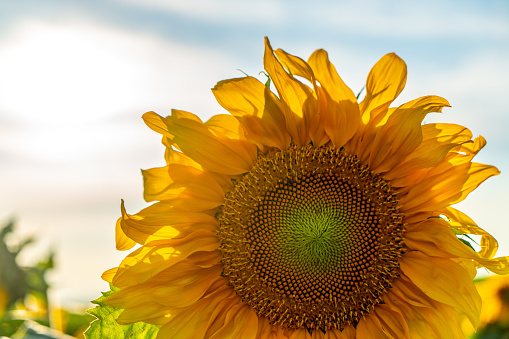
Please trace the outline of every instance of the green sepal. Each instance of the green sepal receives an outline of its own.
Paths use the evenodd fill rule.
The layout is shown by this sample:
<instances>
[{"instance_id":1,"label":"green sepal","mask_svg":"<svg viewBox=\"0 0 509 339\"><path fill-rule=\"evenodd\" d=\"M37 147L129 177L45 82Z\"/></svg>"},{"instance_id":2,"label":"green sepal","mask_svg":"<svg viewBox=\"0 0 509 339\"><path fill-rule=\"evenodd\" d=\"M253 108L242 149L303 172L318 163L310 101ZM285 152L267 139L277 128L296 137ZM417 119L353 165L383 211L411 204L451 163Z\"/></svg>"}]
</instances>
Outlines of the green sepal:
<instances>
[{"instance_id":1,"label":"green sepal","mask_svg":"<svg viewBox=\"0 0 509 339\"><path fill-rule=\"evenodd\" d=\"M449 228L457 235L464 235L465 233L458 230L452 227Z\"/></svg>"},{"instance_id":2,"label":"green sepal","mask_svg":"<svg viewBox=\"0 0 509 339\"><path fill-rule=\"evenodd\" d=\"M86 312L98 318L92 322L84 334L87 339L102 339L106 338L110 339L139 338L145 338L147 339L156 338L160 326L153 325L142 322L138 322L127 325L119 325L116 320L123 310L114 308L106 305L103 302L105 298L115 293L119 289L110 284L110 291L101 293L104 295L91 302L98 305L98 306Z\"/></svg>"},{"instance_id":3,"label":"green sepal","mask_svg":"<svg viewBox=\"0 0 509 339\"><path fill-rule=\"evenodd\" d=\"M262 71L261 71L257 74L263 74L267 77L267 81L265 82L265 86L268 88L270 88L271 83L271 79L269 75L266 72Z\"/></svg>"},{"instance_id":4,"label":"green sepal","mask_svg":"<svg viewBox=\"0 0 509 339\"><path fill-rule=\"evenodd\" d=\"M358 100L365 88L365 87L364 85L357 95L356 98Z\"/></svg>"},{"instance_id":5,"label":"green sepal","mask_svg":"<svg viewBox=\"0 0 509 339\"><path fill-rule=\"evenodd\" d=\"M457 239L459 240L464 244L471 248L471 249L475 251L475 250L471 243L470 242L460 238Z\"/></svg>"},{"instance_id":6,"label":"green sepal","mask_svg":"<svg viewBox=\"0 0 509 339\"><path fill-rule=\"evenodd\" d=\"M474 239L467 234L456 229L452 227L450 229L454 232L458 239L459 240L464 244L471 248L472 250L476 251L472 244L470 243L472 242L477 245L479 245ZM463 236L469 239L470 241L460 238L460 236Z\"/></svg>"}]
</instances>

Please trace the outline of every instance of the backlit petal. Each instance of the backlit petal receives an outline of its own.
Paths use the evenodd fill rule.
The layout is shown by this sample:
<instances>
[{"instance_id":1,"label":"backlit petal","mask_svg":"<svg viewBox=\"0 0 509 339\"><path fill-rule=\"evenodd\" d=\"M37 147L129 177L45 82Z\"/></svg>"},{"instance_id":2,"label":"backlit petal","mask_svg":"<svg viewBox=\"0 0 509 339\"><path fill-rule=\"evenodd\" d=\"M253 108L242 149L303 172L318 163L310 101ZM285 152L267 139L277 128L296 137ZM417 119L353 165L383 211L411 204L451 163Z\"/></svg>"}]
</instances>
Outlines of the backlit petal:
<instances>
[{"instance_id":1,"label":"backlit petal","mask_svg":"<svg viewBox=\"0 0 509 339\"><path fill-rule=\"evenodd\" d=\"M252 138L257 144L277 147L281 149L286 149L290 143L290 136L287 131L285 119L282 106L277 97L263 84L253 77L246 77L235 79L225 80L220 82L213 88L213 92L218 102L234 116L235 116L246 130L248 137Z\"/></svg>"}]
</instances>

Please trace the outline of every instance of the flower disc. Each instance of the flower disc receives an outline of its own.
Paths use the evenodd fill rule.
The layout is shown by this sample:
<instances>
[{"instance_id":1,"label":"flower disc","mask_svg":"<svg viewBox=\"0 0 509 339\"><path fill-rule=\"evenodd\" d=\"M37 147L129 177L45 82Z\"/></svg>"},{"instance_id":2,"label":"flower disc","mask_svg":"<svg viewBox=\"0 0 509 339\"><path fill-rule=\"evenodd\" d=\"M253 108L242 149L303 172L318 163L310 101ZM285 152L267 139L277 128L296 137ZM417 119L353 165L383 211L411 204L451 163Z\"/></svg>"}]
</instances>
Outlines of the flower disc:
<instances>
[{"instance_id":1,"label":"flower disc","mask_svg":"<svg viewBox=\"0 0 509 339\"><path fill-rule=\"evenodd\" d=\"M218 217L220 224L219 235L223 257L223 275L228 278L236 293L260 315L268 318L271 323L287 328L329 329L334 328L341 329L350 324L355 325L361 316L369 312L382 301L382 296L396 276L403 250L402 239L402 216L398 211L398 200L393 190L383 179L360 164L356 158L333 146L315 148L310 145L303 147L292 147L283 151L278 150L259 157L251 171L235 183L234 187L226 196L224 205Z\"/></svg>"}]
</instances>

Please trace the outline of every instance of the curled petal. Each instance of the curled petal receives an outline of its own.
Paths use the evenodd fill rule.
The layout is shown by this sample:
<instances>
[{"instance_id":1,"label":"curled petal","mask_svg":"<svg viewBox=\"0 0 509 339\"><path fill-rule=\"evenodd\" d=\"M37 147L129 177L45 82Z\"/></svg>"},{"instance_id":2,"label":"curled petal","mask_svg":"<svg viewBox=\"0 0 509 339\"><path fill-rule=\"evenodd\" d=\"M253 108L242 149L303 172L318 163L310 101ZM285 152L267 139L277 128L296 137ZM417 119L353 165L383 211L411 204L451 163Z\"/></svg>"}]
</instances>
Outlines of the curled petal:
<instances>
[{"instance_id":1,"label":"curled petal","mask_svg":"<svg viewBox=\"0 0 509 339\"><path fill-rule=\"evenodd\" d=\"M462 126L453 124L427 124L422 127L423 140L420 145L390 171L383 175L387 180L391 180L391 185L399 187L412 185L420 179L427 173L426 169L432 168L442 162L450 151L457 146L464 144L471 144L472 133L466 128Z\"/></svg>"},{"instance_id":2,"label":"curled petal","mask_svg":"<svg viewBox=\"0 0 509 339\"><path fill-rule=\"evenodd\" d=\"M432 219L421 223L407 230L405 238L405 243L410 249L418 250L431 256L453 257L471 259L497 274L509 274L509 257L501 257L493 259L482 255L459 241L454 232L450 229L450 225L447 221L439 219Z\"/></svg>"}]
</instances>

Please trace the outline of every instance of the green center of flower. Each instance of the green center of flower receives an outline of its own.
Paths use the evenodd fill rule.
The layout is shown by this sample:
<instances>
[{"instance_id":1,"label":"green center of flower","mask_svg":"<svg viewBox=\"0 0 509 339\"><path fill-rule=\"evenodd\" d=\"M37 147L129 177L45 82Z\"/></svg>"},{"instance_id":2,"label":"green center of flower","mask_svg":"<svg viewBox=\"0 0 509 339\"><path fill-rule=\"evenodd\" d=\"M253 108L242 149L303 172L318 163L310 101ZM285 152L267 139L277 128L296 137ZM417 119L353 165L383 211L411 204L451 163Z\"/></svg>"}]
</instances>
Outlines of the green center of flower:
<instances>
[{"instance_id":1,"label":"green center of flower","mask_svg":"<svg viewBox=\"0 0 509 339\"><path fill-rule=\"evenodd\" d=\"M382 301L382 297L396 275L402 251L401 235L403 228L401 221L402 217L398 212L396 195L383 179L361 166L355 158L334 147L315 148L306 146L259 156L251 171L234 184L234 188L226 195L226 202L219 214L221 250L223 254L224 274L237 293L261 316L267 317L271 323L287 328L343 328L349 324L355 325L361 317Z\"/></svg>"}]
</instances>

